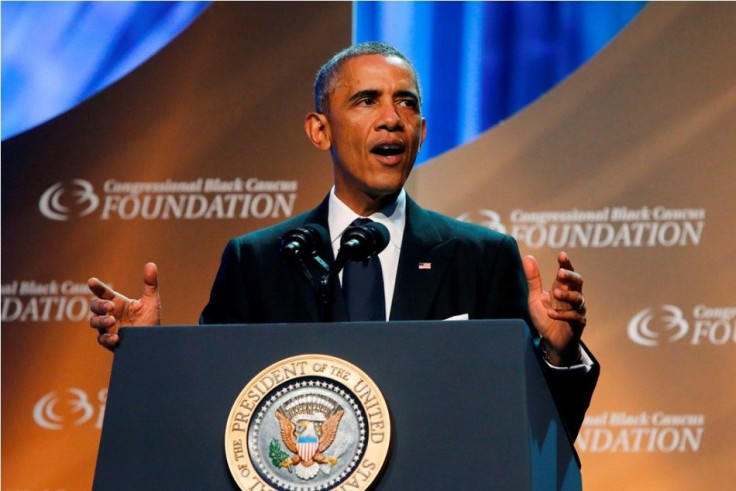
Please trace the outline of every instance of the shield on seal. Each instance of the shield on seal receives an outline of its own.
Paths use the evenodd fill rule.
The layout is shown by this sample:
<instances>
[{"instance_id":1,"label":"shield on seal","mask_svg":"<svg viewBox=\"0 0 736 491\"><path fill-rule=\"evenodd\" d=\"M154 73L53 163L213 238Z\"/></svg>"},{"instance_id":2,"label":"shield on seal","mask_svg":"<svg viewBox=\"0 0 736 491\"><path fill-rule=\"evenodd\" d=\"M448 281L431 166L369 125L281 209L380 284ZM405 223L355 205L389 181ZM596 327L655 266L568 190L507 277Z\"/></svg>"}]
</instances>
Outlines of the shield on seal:
<instances>
[{"instance_id":1,"label":"shield on seal","mask_svg":"<svg viewBox=\"0 0 736 491\"><path fill-rule=\"evenodd\" d=\"M297 443L296 445L298 454L303 461L307 462L311 461L313 457L317 451L319 445L319 441L315 435L302 435L297 439Z\"/></svg>"}]
</instances>

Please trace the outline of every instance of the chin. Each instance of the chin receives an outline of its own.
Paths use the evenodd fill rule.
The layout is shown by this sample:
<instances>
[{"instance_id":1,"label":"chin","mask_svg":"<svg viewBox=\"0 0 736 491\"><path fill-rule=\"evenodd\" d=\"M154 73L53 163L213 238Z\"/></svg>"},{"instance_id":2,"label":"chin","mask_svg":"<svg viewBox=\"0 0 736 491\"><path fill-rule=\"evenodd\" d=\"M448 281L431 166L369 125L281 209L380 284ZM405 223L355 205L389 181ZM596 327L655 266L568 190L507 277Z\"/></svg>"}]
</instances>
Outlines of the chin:
<instances>
[{"instance_id":1,"label":"chin","mask_svg":"<svg viewBox=\"0 0 736 491\"><path fill-rule=\"evenodd\" d=\"M369 192L376 197L380 197L387 196L399 193L403 187L404 181L398 183L394 182L390 183L376 183L376 185L370 187Z\"/></svg>"}]
</instances>

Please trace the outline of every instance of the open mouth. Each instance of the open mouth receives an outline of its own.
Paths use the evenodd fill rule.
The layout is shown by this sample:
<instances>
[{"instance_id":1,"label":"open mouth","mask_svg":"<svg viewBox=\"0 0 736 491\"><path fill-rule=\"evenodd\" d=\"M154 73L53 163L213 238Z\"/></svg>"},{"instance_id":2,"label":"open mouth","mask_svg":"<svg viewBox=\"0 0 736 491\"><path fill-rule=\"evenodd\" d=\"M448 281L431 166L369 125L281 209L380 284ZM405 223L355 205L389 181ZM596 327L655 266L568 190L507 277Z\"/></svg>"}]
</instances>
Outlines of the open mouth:
<instances>
[{"instance_id":1,"label":"open mouth","mask_svg":"<svg viewBox=\"0 0 736 491\"><path fill-rule=\"evenodd\" d=\"M384 142L386 143L381 143L375 146L371 149L371 153L381 156L386 157L390 157L399 155L404 153L406 149L405 145L400 142Z\"/></svg>"}]
</instances>

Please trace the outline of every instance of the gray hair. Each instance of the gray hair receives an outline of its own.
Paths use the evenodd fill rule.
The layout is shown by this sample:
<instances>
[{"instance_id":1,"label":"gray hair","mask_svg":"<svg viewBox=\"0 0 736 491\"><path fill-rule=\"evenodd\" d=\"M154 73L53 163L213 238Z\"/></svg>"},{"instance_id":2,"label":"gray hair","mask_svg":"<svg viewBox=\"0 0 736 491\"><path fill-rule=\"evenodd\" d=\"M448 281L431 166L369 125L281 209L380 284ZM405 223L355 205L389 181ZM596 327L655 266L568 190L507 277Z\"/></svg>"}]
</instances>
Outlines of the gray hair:
<instances>
[{"instance_id":1,"label":"gray hair","mask_svg":"<svg viewBox=\"0 0 736 491\"><path fill-rule=\"evenodd\" d=\"M342 50L334 55L331 59L322 66L317 73L314 84L314 88L315 110L320 113L324 113L329 107L329 99L333 91L337 75L344 62L352 58L365 55L381 55L386 57L393 56L397 57L406 62L410 67L413 73L417 88L420 105L421 103L421 91L417 74L410 60L400 51L396 48L386 43L375 41L370 41L354 45Z\"/></svg>"}]
</instances>

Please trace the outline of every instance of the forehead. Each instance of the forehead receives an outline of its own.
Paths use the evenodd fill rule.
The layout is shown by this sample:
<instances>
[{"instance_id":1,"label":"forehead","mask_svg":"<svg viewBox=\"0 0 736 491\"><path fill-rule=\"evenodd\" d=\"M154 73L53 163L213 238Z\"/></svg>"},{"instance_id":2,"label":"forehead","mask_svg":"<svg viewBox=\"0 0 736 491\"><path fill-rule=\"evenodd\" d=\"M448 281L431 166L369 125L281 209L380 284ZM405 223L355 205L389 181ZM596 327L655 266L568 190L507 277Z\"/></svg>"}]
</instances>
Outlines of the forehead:
<instances>
[{"instance_id":1,"label":"forehead","mask_svg":"<svg viewBox=\"0 0 736 491\"><path fill-rule=\"evenodd\" d=\"M396 56L386 56L378 54L356 56L345 61L341 66L336 74L336 79L333 87L336 89L345 88L352 90L377 89L383 88L388 85L397 89L418 91L414 70L405 60Z\"/></svg>"}]
</instances>

